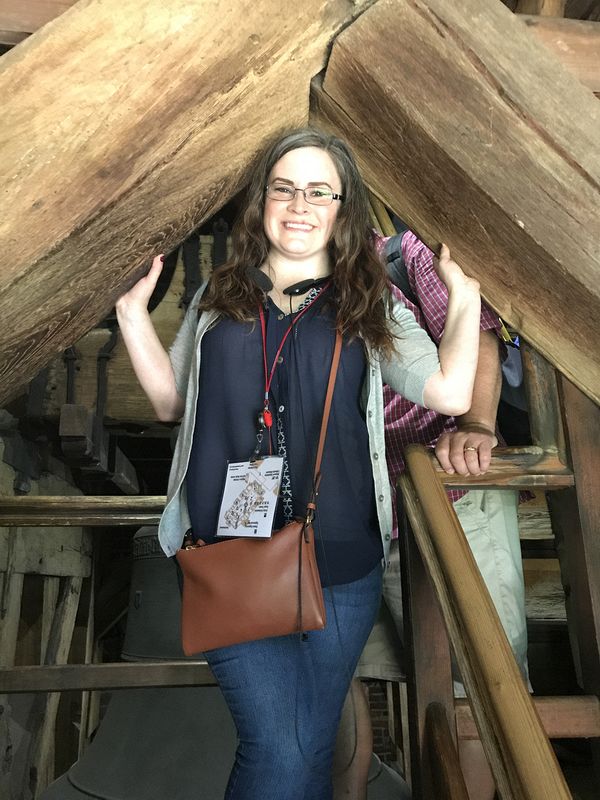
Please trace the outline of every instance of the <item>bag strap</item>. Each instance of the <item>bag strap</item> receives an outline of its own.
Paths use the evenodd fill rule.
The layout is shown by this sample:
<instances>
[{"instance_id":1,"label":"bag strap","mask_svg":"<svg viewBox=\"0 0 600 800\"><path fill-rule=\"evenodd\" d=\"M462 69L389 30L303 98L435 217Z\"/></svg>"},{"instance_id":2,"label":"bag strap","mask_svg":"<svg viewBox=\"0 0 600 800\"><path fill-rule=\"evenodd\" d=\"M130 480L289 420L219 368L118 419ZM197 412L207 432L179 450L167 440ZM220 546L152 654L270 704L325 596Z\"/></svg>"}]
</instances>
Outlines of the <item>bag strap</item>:
<instances>
[{"instance_id":1,"label":"bag strap","mask_svg":"<svg viewBox=\"0 0 600 800\"><path fill-rule=\"evenodd\" d=\"M342 343L342 337L338 330L336 333L336 338L328 382L316 458L313 479L313 487L310 500L307 504L306 524L310 524L314 516L314 512L316 508L316 500L321 477L320 471L326 436L333 395L341 353Z\"/></svg>"},{"instance_id":2,"label":"bag strap","mask_svg":"<svg viewBox=\"0 0 600 800\"><path fill-rule=\"evenodd\" d=\"M342 347L342 336L337 330L325 400L320 433L316 456L312 490L310 499L307 504L306 515L299 539L297 592L298 606L298 631L301 632L302 640L306 640L309 636L303 629L302 567L302 548L305 541L308 545L312 521L313 521L321 475L320 471L326 436L332 401Z\"/></svg>"},{"instance_id":3,"label":"bag strap","mask_svg":"<svg viewBox=\"0 0 600 800\"><path fill-rule=\"evenodd\" d=\"M419 306L418 300L410 285L408 275L407 266L404 259L402 249L402 240L405 232L389 237L385 244L385 254L386 268L388 277L393 284L400 289L406 298L415 305Z\"/></svg>"}]
</instances>

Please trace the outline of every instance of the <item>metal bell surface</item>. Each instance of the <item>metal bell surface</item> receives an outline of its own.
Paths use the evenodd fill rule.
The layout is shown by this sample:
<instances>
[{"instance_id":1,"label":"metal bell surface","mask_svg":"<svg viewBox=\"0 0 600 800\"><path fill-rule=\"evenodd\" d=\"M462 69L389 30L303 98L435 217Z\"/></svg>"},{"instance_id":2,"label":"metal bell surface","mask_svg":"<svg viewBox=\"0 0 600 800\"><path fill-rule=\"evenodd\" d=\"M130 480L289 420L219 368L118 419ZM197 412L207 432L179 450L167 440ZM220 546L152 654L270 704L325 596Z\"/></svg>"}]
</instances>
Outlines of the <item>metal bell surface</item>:
<instances>
[{"instance_id":1,"label":"metal bell surface","mask_svg":"<svg viewBox=\"0 0 600 800\"><path fill-rule=\"evenodd\" d=\"M63 776L48 787L41 795L40 800L179 800L222 800L233 763L237 744L236 731L228 709L218 687L164 688L121 690L114 693L94 739L80 760Z\"/></svg>"},{"instance_id":2,"label":"metal bell surface","mask_svg":"<svg viewBox=\"0 0 600 800\"><path fill-rule=\"evenodd\" d=\"M121 654L123 659L128 661L186 659L182 651L180 626L181 600L175 560L166 557L158 542L156 526L143 526L133 536L133 558L127 624Z\"/></svg>"}]
</instances>

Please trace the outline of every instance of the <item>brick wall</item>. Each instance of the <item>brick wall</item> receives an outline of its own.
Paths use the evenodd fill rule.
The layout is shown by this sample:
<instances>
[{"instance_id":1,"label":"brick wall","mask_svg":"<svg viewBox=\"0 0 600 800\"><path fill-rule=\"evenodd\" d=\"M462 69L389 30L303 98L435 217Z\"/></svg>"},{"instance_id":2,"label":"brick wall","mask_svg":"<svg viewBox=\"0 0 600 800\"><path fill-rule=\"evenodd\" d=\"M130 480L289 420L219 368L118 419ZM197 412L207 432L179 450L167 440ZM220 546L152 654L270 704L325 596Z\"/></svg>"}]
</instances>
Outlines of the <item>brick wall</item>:
<instances>
[{"instance_id":1,"label":"brick wall","mask_svg":"<svg viewBox=\"0 0 600 800\"><path fill-rule=\"evenodd\" d=\"M388 709L386 689L386 683L382 681L371 680L365 681L368 691L373 733L373 750L378 757L385 762L390 763L395 760L395 751L388 730Z\"/></svg>"}]
</instances>

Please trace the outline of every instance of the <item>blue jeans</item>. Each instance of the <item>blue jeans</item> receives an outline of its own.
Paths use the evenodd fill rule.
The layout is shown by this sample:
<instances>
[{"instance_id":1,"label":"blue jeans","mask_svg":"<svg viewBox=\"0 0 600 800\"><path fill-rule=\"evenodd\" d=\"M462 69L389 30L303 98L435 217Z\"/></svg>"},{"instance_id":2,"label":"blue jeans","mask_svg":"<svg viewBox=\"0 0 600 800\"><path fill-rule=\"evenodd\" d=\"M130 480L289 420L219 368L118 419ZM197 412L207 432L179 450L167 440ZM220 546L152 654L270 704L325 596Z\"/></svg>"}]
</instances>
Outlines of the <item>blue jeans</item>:
<instances>
[{"instance_id":1,"label":"blue jeans","mask_svg":"<svg viewBox=\"0 0 600 800\"><path fill-rule=\"evenodd\" d=\"M224 800L330 800L332 796L331 769L338 724L345 698L359 657L374 622L380 602L382 573L379 564L370 574L354 582L324 589L327 623L323 631L309 632L306 642L298 635L275 637L209 651L205 655L225 697L238 731L239 744Z\"/></svg>"}]
</instances>

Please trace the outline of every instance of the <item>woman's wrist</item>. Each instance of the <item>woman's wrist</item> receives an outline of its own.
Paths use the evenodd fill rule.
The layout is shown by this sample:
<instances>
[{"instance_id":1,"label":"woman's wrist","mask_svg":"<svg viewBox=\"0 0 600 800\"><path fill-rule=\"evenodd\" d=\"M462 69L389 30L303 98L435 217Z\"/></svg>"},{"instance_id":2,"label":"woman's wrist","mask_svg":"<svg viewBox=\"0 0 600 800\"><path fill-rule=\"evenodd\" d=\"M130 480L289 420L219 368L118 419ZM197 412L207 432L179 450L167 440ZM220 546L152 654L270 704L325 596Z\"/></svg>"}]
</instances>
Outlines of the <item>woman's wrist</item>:
<instances>
[{"instance_id":1,"label":"woman's wrist","mask_svg":"<svg viewBox=\"0 0 600 800\"><path fill-rule=\"evenodd\" d=\"M129 302L126 298L122 297L115 302L115 310L119 324L138 322L144 320L149 317L149 313L147 307L134 303Z\"/></svg>"}]
</instances>

